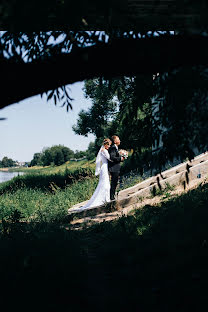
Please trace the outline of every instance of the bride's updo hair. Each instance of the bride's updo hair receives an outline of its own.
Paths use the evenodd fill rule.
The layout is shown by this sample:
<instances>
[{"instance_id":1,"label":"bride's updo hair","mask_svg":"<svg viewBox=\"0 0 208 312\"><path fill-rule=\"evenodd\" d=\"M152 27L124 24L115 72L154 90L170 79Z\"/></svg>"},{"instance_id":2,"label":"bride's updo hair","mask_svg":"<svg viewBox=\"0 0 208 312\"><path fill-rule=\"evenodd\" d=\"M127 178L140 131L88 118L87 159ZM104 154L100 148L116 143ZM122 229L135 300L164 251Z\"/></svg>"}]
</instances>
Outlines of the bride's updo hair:
<instances>
[{"instance_id":1,"label":"bride's updo hair","mask_svg":"<svg viewBox=\"0 0 208 312\"><path fill-rule=\"evenodd\" d=\"M111 145L112 141L108 138L105 138L103 141L103 145Z\"/></svg>"}]
</instances>

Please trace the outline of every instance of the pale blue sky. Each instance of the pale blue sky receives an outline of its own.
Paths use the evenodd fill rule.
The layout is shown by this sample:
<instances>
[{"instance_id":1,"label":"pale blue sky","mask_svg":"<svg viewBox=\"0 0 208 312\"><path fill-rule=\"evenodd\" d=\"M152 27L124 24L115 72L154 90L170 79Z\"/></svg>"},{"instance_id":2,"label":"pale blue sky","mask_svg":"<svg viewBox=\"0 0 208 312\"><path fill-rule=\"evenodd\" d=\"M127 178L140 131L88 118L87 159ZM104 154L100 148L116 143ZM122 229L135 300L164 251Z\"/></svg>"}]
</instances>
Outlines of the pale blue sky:
<instances>
[{"instance_id":1,"label":"pale blue sky","mask_svg":"<svg viewBox=\"0 0 208 312\"><path fill-rule=\"evenodd\" d=\"M8 119L0 122L0 160L5 156L20 161L31 161L35 152L41 152L44 147L52 147L50 146L61 144L68 147L73 150L86 150L90 142L94 141L95 137L92 134L87 137L77 135L73 132L72 127L76 122L79 113L81 109L85 109L85 110L91 106L91 101L84 98L82 89L84 84L82 81L69 86L71 90L70 96L75 100L72 102L73 110L66 111L66 107L55 106L54 102L51 100L47 102L45 95L41 100L40 95L29 98L0 110L0 117L4 117Z\"/></svg>"}]
</instances>

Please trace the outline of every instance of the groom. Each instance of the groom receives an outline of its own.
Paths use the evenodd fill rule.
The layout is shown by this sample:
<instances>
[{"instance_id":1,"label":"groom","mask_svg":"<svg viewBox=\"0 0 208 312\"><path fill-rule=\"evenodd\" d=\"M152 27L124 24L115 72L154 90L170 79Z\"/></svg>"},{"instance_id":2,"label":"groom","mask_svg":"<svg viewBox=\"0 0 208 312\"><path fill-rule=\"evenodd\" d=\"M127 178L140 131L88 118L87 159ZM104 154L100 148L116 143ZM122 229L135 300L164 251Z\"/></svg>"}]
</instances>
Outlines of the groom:
<instances>
[{"instance_id":1,"label":"groom","mask_svg":"<svg viewBox=\"0 0 208 312\"><path fill-rule=\"evenodd\" d=\"M124 158L120 156L118 151L118 147L120 144L120 140L118 136L114 135L112 137L113 144L110 147L108 151L110 155L110 160L112 161L108 161L108 166L109 172L111 176L111 182L110 195L110 199L113 200L115 199L115 193L118 182L118 180L120 172L120 162L124 160Z\"/></svg>"}]
</instances>

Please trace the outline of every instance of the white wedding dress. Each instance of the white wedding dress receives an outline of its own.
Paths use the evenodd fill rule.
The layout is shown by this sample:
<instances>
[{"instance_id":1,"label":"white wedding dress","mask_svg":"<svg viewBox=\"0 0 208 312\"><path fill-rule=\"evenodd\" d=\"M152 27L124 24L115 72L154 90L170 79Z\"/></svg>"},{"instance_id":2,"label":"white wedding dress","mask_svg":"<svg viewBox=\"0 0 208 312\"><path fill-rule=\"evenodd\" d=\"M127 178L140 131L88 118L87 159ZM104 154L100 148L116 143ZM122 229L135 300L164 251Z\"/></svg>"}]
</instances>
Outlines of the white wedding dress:
<instances>
[{"instance_id":1,"label":"white wedding dress","mask_svg":"<svg viewBox=\"0 0 208 312\"><path fill-rule=\"evenodd\" d=\"M95 175L100 175L99 178L99 182L92 196L88 202L83 206L75 209L81 211L88 208L89 208L98 206L107 203L105 202L110 202L110 182L108 170L108 160L110 160L110 156L107 150L102 146L99 151L96 160L96 166Z\"/></svg>"}]
</instances>

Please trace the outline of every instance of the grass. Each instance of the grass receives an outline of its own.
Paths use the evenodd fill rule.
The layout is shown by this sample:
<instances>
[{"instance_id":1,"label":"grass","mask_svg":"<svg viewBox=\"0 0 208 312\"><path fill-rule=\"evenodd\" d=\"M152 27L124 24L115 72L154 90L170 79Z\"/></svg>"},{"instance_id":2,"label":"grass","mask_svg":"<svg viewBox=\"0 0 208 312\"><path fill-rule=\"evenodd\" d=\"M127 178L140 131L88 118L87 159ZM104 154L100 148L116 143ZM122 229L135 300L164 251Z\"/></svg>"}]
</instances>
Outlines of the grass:
<instances>
[{"instance_id":1,"label":"grass","mask_svg":"<svg viewBox=\"0 0 208 312\"><path fill-rule=\"evenodd\" d=\"M94 172L95 165L93 161L90 162L84 161L68 163L59 167L25 168L25 175L18 176L9 181L0 184L0 219L5 219L6 220L15 213L19 213L22 221L27 221L32 219L37 221L52 222L56 222L68 214L67 213L69 208L78 203L89 199L92 195L98 183L98 177L95 177ZM130 176L124 176L118 187L118 192L123 189L137 183L141 180L140 176L130 173Z\"/></svg>"},{"instance_id":2,"label":"grass","mask_svg":"<svg viewBox=\"0 0 208 312\"><path fill-rule=\"evenodd\" d=\"M77 181L80 181L86 178L94 177L94 170L90 166L88 167L86 166L76 167L70 169L66 166L59 169L55 168L56 170L49 168L47 169L53 170L47 172L39 170L30 172L20 176L15 177L11 180L0 184L0 194L3 194L7 192L13 192L19 189L19 188L36 189L53 192L56 187L64 189L66 186L71 184ZM42 170L46 170L45 168Z\"/></svg>"},{"instance_id":3,"label":"grass","mask_svg":"<svg viewBox=\"0 0 208 312\"><path fill-rule=\"evenodd\" d=\"M173 187L169 185L158 195L169 199L154 206L147 205L139 210L135 210L134 214L109 222L104 222L79 231L73 231L68 223L63 223L63 219L69 207L74 204L90 198L97 184L97 179L87 175L82 179L74 167L75 180L63 187L53 183L50 188L34 187L29 184L33 182L25 175L26 182L16 189L12 181L1 184L0 209L0 265L2 308L4 304L7 311L13 308L22 310L67 311L89 310L94 311L105 311L109 309L135 311L161 311L203 311L207 303L208 254L208 184L201 185L197 188L182 195L171 198L170 193ZM64 170L58 176L65 177ZM8 188L9 184L13 185L14 189ZM46 176L51 178L51 173Z\"/></svg>"},{"instance_id":4,"label":"grass","mask_svg":"<svg viewBox=\"0 0 208 312\"><path fill-rule=\"evenodd\" d=\"M165 184L165 187L157 188L153 186L153 188L151 190L151 194L150 198L152 198L156 196L160 196L163 195L163 198L167 198L171 196L171 193L169 193L175 189L175 185L170 185L167 181Z\"/></svg>"},{"instance_id":5,"label":"grass","mask_svg":"<svg viewBox=\"0 0 208 312\"><path fill-rule=\"evenodd\" d=\"M117 190L118 192L122 190L130 187L133 186L138 183L142 182L143 180L140 174L137 172L130 171L129 173L122 176L120 178L119 184Z\"/></svg>"},{"instance_id":6,"label":"grass","mask_svg":"<svg viewBox=\"0 0 208 312\"><path fill-rule=\"evenodd\" d=\"M79 161L68 161L64 164L59 166L39 166L27 167L13 168L9 168L9 171L14 172L12 171L19 172L23 172L27 174L31 174L29 173L36 174L58 174L63 173L66 169L66 168L71 171L71 172L80 168L89 168L94 169L95 167L95 160L88 161L86 160L83 160Z\"/></svg>"},{"instance_id":7,"label":"grass","mask_svg":"<svg viewBox=\"0 0 208 312\"><path fill-rule=\"evenodd\" d=\"M24 186L20 187L12 192L8 192L3 193L0 197L0 219L5 218L7 219L14 211L18 211L22 215L22 220L27 221L32 218L37 221L43 221L52 222L57 221L66 216L68 209L73 206L73 205L86 200L90 198L97 184L98 178L86 178L83 180L74 182L63 189L56 186L58 185L53 185L53 189L48 191L47 190L28 188Z\"/></svg>"},{"instance_id":8,"label":"grass","mask_svg":"<svg viewBox=\"0 0 208 312\"><path fill-rule=\"evenodd\" d=\"M73 171L75 175L69 175L74 178L67 184L61 182L66 181L66 177L59 175L55 176L47 175L28 175L16 177L10 181L3 183L0 188L0 219L4 218L6 221L13 213L17 212L20 213L22 221L28 221L31 219L38 221L51 222L56 222L64 218L67 214L68 209L78 203L90 199L97 185L99 178L92 175L87 175L85 176L77 174L77 171ZM84 171L85 175L86 171Z\"/></svg>"},{"instance_id":9,"label":"grass","mask_svg":"<svg viewBox=\"0 0 208 312\"><path fill-rule=\"evenodd\" d=\"M1 282L3 289L1 293L8 308L14 303L16 307L20 306L26 309L30 307L43 310L74 311L82 309L94 311L106 311L109 307L114 310L145 311L190 311L188 310L202 311L207 302L208 258L208 184L200 186L196 189L154 206L147 205L130 216L124 216L112 222L106 222L78 231L72 231L69 224L60 224L60 222L48 222L44 218L38 222L19 222L18 216L7 220L1 224L0 247L0 266ZM19 203L25 200L20 197ZM56 201L55 195L53 205Z\"/></svg>"},{"instance_id":10,"label":"grass","mask_svg":"<svg viewBox=\"0 0 208 312\"><path fill-rule=\"evenodd\" d=\"M202 312L207 297L206 289L208 274L207 264L208 258L208 186L207 184L194 190L170 200L153 206L147 205L141 210L137 210L133 216L123 217L115 221L94 226L90 229L83 231L83 235L88 236L89 245L96 256L96 263L100 272L99 285L105 285L105 309L109 303L115 309L127 308L139 311L187 311L191 308ZM95 304L99 302L99 291L97 291L97 300Z\"/></svg>"}]
</instances>

